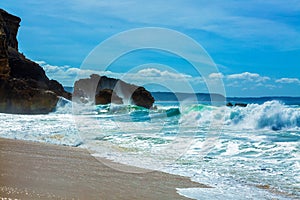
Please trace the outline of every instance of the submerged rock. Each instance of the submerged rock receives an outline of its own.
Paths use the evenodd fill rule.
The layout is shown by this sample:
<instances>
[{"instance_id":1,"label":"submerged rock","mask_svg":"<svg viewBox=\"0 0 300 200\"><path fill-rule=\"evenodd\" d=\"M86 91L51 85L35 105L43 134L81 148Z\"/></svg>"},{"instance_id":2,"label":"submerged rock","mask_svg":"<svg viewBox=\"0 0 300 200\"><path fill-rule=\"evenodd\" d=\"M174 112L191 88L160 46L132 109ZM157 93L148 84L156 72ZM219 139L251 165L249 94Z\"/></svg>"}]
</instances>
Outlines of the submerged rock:
<instances>
[{"instance_id":1,"label":"submerged rock","mask_svg":"<svg viewBox=\"0 0 300 200\"><path fill-rule=\"evenodd\" d=\"M236 103L235 106L242 107L247 107L247 104L245 103Z\"/></svg>"},{"instance_id":2,"label":"submerged rock","mask_svg":"<svg viewBox=\"0 0 300 200\"><path fill-rule=\"evenodd\" d=\"M54 80L49 80L41 66L34 62L28 59L18 51L18 46L17 35L21 19L4 11L5 10L0 9L0 112L26 114L41 114L48 113L54 110L59 96L71 99L71 94L65 91L61 84Z\"/></svg>"},{"instance_id":3,"label":"submerged rock","mask_svg":"<svg viewBox=\"0 0 300 200\"><path fill-rule=\"evenodd\" d=\"M140 87L132 84L127 83L119 79L109 78L105 76L101 76L93 74L88 78L79 80L75 82L73 96L73 100L82 102L82 99L88 99L96 104L119 103L132 104L140 106L147 108L151 108L153 106L154 100L150 92L145 89L144 87Z\"/></svg>"},{"instance_id":4,"label":"submerged rock","mask_svg":"<svg viewBox=\"0 0 300 200\"><path fill-rule=\"evenodd\" d=\"M230 102L229 102L225 104L227 105L225 106L232 107L233 107L233 104Z\"/></svg>"},{"instance_id":5,"label":"submerged rock","mask_svg":"<svg viewBox=\"0 0 300 200\"><path fill-rule=\"evenodd\" d=\"M226 106L231 107L247 107L248 104L244 103L236 103L234 104L230 102L229 101L226 105Z\"/></svg>"}]
</instances>

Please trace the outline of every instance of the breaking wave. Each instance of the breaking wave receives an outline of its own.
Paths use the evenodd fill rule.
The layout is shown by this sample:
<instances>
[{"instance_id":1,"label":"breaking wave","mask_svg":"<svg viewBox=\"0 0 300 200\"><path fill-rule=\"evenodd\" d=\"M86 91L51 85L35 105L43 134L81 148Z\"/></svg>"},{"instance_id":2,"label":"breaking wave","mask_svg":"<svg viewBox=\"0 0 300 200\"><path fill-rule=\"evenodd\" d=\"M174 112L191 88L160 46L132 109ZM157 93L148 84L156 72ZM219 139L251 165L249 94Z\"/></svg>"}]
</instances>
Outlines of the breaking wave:
<instances>
[{"instance_id":1,"label":"breaking wave","mask_svg":"<svg viewBox=\"0 0 300 200\"><path fill-rule=\"evenodd\" d=\"M204 124L212 123L213 120L218 121L225 126L228 126L243 129L270 129L275 131L278 130L287 129L300 128L300 106L288 106L278 101L269 101L262 104L250 104L245 107L216 107L205 105L195 105L184 108L182 112L183 115L180 121L184 124L196 124L200 126Z\"/></svg>"},{"instance_id":2,"label":"breaking wave","mask_svg":"<svg viewBox=\"0 0 300 200\"><path fill-rule=\"evenodd\" d=\"M239 125L245 128L252 128L259 129L268 128L273 130L277 130L295 128L300 128L300 106L288 106L283 104L278 101L268 101L261 105L255 104L251 104L244 108L234 107L227 118L227 123L234 125Z\"/></svg>"},{"instance_id":3,"label":"breaking wave","mask_svg":"<svg viewBox=\"0 0 300 200\"><path fill-rule=\"evenodd\" d=\"M234 127L240 129L270 129L276 131L276 130L300 128L300 106L294 105L286 105L283 103L275 100L266 102L262 104L249 104L245 107L224 107L226 106L218 107L201 104L177 106L158 106L154 109L150 110L145 108L133 105L118 105L114 104L100 105L84 105L86 106L72 105L72 101L62 98L58 102L55 114L74 114L97 115L107 116L107 117L130 116L126 120L131 120L136 122L149 120L159 118L179 116L180 118L179 122L183 125L196 126L204 126L216 121L225 126ZM126 118L120 118L121 120Z\"/></svg>"}]
</instances>

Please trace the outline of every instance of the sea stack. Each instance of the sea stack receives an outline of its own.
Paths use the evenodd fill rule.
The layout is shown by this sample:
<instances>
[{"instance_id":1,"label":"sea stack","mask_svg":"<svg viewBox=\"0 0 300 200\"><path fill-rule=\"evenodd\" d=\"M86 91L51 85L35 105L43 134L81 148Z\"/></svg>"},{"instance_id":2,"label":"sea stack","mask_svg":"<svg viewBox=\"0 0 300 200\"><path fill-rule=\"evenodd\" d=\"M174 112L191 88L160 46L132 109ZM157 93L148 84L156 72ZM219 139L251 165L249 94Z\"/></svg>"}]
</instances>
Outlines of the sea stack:
<instances>
[{"instance_id":1,"label":"sea stack","mask_svg":"<svg viewBox=\"0 0 300 200\"><path fill-rule=\"evenodd\" d=\"M0 8L0 112L8 113L27 114L45 114L54 111L59 97L61 96L71 100L71 94L65 91L61 84L54 80L50 80L46 75L44 69L36 63L26 58L23 54L19 52L18 46L17 35L21 20L19 17L12 15Z\"/></svg>"},{"instance_id":2,"label":"sea stack","mask_svg":"<svg viewBox=\"0 0 300 200\"><path fill-rule=\"evenodd\" d=\"M104 76L100 76L96 74L93 74L89 77L91 78L81 79L75 82L74 86L73 101L80 102L85 102L85 99L90 99L88 100L97 104L106 104L110 103L123 104L131 104L147 108L151 108L155 100L149 91L148 91L143 87L132 84L127 83L119 79L111 78Z\"/></svg>"}]
</instances>

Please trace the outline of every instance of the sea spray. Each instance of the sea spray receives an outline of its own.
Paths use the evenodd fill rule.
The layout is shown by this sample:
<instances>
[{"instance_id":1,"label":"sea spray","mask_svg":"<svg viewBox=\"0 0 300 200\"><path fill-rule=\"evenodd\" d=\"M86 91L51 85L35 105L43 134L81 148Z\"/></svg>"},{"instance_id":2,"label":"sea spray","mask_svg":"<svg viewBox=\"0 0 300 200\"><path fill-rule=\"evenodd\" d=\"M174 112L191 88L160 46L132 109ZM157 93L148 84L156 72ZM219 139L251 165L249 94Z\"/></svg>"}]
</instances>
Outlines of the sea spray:
<instances>
[{"instance_id":1,"label":"sea spray","mask_svg":"<svg viewBox=\"0 0 300 200\"><path fill-rule=\"evenodd\" d=\"M262 104L249 104L245 107L224 107L226 106L217 107L206 105L201 104L185 107L181 110L182 115L179 122L185 125L200 126L212 123L212 121L222 121L224 127L230 127L236 129L249 129L253 130L262 129L269 129L274 131L284 129L300 129L300 108L297 106L288 106L278 101L269 101Z\"/></svg>"},{"instance_id":2,"label":"sea spray","mask_svg":"<svg viewBox=\"0 0 300 200\"><path fill-rule=\"evenodd\" d=\"M250 199L272 198L285 199L284 194L293 198L299 196L299 176L300 172L299 163L300 140L299 119L299 106L286 105L278 101L269 101L262 104L249 103L247 107L238 107L214 106L202 104L185 105L179 106L175 104L158 104L156 109L151 110L129 105L78 105L65 99L60 99L57 106L56 112L46 115L20 115L0 114L0 133L1 137L50 143L55 144L86 147L96 155L120 162L150 169L160 163L164 171L193 177L194 180L214 186L214 194L221 194L219 198L235 199L237 193L242 196L247 194ZM209 131L215 131L212 124L217 122L222 125L218 136L212 144L212 148L205 156L201 156ZM180 154L173 154L171 147L176 150L177 146L176 141L188 144ZM194 194L199 199L207 192L199 190ZM263 186L269 187L271 191L259 189ZM79 126L85 128L86 132L80 132ZM74 105L78 107L77 112L74 112Z\"/></svg>"},{"instance_id":3,"label":"sea spray","mask_svg":"<svg viewBox=\"0 0 300 200\"><path fill-rule=\"evenodd\" d=\"M249 104L246 108L236 107L229 109L229 115L227 115L227 124L233 126L238 126L239 128L254 129L262 129L266 128L268 129L275 130L299 128L300 126L300 111L299 107L295 107L287 106L283 104L278 101L268 101L261 105L257 104Z\"/></svg>"},{"instance_id":4,"label":"sea spray","mask_svg":"<svg viewBox=\"0 0 300 200\"><path fill-rule=\"evenodd\" d=\"M63 97L59 97L59 99L57 103L56 108L54 113L59 114L71 114L72 112L72 101L69 100Z\"/></svg>"}]
</instances>

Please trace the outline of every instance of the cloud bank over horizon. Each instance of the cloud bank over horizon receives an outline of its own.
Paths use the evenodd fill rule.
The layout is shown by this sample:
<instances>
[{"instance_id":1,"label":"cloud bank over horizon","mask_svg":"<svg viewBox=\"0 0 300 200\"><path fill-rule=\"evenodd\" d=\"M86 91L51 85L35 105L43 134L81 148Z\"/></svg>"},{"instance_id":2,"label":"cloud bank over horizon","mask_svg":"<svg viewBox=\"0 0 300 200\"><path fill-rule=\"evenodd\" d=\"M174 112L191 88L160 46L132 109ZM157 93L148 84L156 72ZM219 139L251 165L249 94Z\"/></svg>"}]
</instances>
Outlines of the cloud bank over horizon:
<instances>
[{"instance_id":1,"label":"cloud bank over horizon","mask_svg":"<svg viewBox=\"0 0 300 200\"><path fill-rule=\"evenodd\" d=\"M161 70L155 65L144 68L134 72L125 73L121 73L109 71L102 71L82 69L69 66L59 66L51 65L43 61L36 61L45 71L48 77L60 81L63 85L72 87L75 81L81 78L87 78L92 74L96 74L124 80L134 84L143 85L149 82L164 86L165 85L173 85L177 90L172 92L186 92L184 87L181 87L182 82L187 81L195 90L195 92L208 92L204 80L200 77L194 77L188 74L165 70ZM260 96L274 96L274 90L282 89L286 89L296 84L296 85L300 86L300 79L296 78L289 78L285 77L279 78L273 78L256 73L246 72L235 74L225 74L221 73L210 73L208 81L213 81L216 79L222 79L225 87L227 96L252 96L250 94L254 91L263 88L270 92ZM244 95L238 95L230 92L233 88L243 91ZM147 84L145 87L152 91L169 91L161 89L162 87L157 87L160 89L153 88L147 88Z\"/></svg>"}]
</instances>

